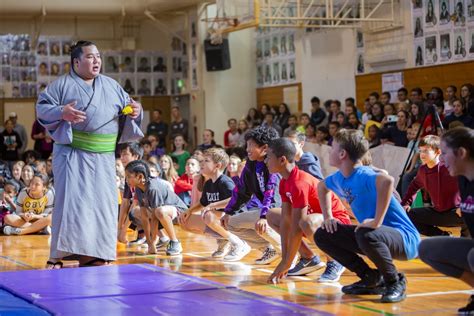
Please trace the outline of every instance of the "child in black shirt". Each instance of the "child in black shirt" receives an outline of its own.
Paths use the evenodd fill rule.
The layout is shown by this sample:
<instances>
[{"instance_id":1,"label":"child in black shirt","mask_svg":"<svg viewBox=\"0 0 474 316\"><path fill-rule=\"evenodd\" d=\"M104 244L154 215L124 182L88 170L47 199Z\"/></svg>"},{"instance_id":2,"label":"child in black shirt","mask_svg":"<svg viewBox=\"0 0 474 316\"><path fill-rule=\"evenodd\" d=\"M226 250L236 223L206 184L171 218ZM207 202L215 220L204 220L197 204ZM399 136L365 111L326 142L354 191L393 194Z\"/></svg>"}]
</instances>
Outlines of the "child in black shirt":
<instances>
[{"instance_id":1,"label":"child in black shirt","mask_svg":"<svg viewBox=\"0 0 474 316\"><path fill-rule=\"evenodd\" d=\"M233 180L222 173L227 166L230 159L223 149L217 148L212 148L204 151L204 159L201 165L201 174L208 178L204 185L201 198L199 203L194 205L184 213L180 215L179 220L181 227L185 230L200 234L210 233L217 237L218 241L218 248L212 255L213 258L224 258L231 249L235 252L239 253L239 260L249 253L251 249L249 245L238 237L227 230L220 224L221 217L225 214L223 210L231 198L233 190L235 186Z\"/></svg>"}]
</instances>

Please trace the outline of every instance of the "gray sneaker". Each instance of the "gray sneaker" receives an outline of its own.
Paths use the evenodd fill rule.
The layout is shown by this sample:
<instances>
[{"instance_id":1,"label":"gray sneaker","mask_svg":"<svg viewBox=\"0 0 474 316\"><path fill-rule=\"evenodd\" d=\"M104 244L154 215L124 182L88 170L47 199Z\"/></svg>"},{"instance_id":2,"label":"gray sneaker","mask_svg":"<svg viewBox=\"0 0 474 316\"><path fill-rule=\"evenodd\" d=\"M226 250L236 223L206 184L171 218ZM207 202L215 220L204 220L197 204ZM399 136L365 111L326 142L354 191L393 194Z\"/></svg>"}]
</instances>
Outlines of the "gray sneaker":
<instances>
[{"instance_id":1,"label":"gray sneaker","mask_svg":"<svg viewBox=\"0 0 474 316\"><path fill-rule=\"evenodd\" d=\"M223 260L226 261L232 262L233 261L238 261L242 259L244 257L251 251L251 247L244 241L240 244L232 245L232 247L229 253L225 256Z\"/></svg>"},{"instance_id":2,"label":"gray sneaker","mask_svg":"<svg viewBox=\"0 0 474 316\"><path fill-rule=\"evenodd\" d=\"M14 227L10 226L6 225L8 226L4 226L3 231L4 234L7 235L19 235L21 233L21 229L19 228Z\"/></svg>"},{"instance_id":3,"label":"gray sneaker","mask_svg":"<svg viewBox=\"0 0 474 316\"><path fill-rule=\"evenodd\" d=\"M269 264L273 262L279 258L280 256L275 249L268 247L264 250L262 257L256 260L255 263L255 264L260 265L264 265Z\"/></svg>"},{"instance_id":4,"label":"gray sneaker","mask_svg":"<svg viewBox=\"0 0 474 316\"><path fill-rule=\"evenodd\" d=\"M167 247L166 254L169 256L174 256L178 255L182 253L183 249L180 242L178 241L173 241L171 239Z\"/></svg>"},{"instance_id":5,"label":"gray sneaker","mask_svg":"<svg viewBox=\"0 0 474 316\"><path fill-rule=\"evenodd\" d=\"M156 249L164 248L168 248L167 247L170 242L170 239L165 240L167 241L162 241L160 238L158 242L156 245Z\"/></svg>"},{"instance_id":6,"label":"gray sneaker","mask_svg":"<svg viewBox=\"0 0 474 316\"><path fill-rule=\"evenodd\" d=\"M223 258L228 254L231 249L231 244L228 240L224 239L219 239L217 240L218 248L213 254L212 252L212 258L218 259Z\"/></svg>"},{"instance_id":7,"label":"gray sneaker","mask_svg":"<svg viewBox=\"0 0 474 316\"><path fill-rule=\"evenodd\" d=\"M342 274L345 270L345 267L333 260L327 262L326 268L322 275L319 277L317 281L321 283L327 283L338 282Z\"/></svg>"}]
</instances>

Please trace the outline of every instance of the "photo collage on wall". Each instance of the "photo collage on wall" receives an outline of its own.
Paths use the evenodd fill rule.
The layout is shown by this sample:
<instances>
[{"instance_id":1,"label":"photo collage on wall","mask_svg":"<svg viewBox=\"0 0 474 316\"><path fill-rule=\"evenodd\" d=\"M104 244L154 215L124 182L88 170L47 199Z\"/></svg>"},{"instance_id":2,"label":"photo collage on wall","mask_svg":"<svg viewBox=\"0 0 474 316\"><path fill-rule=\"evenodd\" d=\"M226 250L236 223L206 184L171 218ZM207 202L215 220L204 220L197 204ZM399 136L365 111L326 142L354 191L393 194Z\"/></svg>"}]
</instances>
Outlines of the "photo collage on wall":
<instances>
[{"instance_id":1,"label":"photo collage on wall","mask_svg":"<svg viewBox=\"0 0 474 316\"><path fill-rule=\"evenodd\" d=\"M295 41L296 31L287 29L279 29L259 28L256 32L256 48L257 70L257 87L264 87L287 84L296 81L295 46Z\"/></svg>"},{"instance_id":2,"label":"photo collage on wall","mask_svg":"<svg viewBox=\"0 0 474 316\"><path fill-rule=\"evenodd\" d=\"M362 31L358 29L356 31L356 52L357 56L356 61L356 74L364 74L366 70L365 67L365 53L364 55L365 50L364 39L364 35Z\"/></svg>"},{"instance_id":3,"label":"photo collage on wall","mask_svg":"<svg viewBox=\"0 0 474 316\"><path fill-rule=\"evenodd\" d=\"M146 96L157 95L168 95L167 86L167 59L166 54L154 51L104 51L102 72L106 75L118 81L127 93L134 95Z\"/></svg>"},{"instance_id":4,"label":"photo collage on wall","mask_svg":"<svg viewBox=\"0 0 474 316\"><path fill-rule=\"evenodd\" d=\"M0 38L0 53L1 57L0 68L0 77L1 95L7 97L19 98L20 97L35 97L37 93L37 88L36 57L35 53L30 50L30 40L29 35L2 35Z\"/></svg>"},{"instance_id":5,"label":"photo collage on wall","mask_svg":"<svg viewBox=\"0 0 474 316\"><path fill-rule=\"evenodd\" d=\"M191 90L199 90L198 67L198 49L199 45L198 38L198 23L196 17L190 17L189 27L190 26L189 32L190 46L191 44L190 51L190 58L187 59L191 61Z\"/></svg>"},{"instance_id":6,"label":"photo collage on wall","mask_svg":"<svg viewBox=\"0 0 474 316\"><path fill-rule=\"evenodd\" d=\"M420 66L456 62L470 59L474 59L474 0L414 0L412 6L412 14L414 42L414 52L415 66Z\"/></svg>"},{"instance_id":7,"label":"photo collage on wall","mask_svg":"<svg viewBox=\"0 0 474 316\"><path fill-rule=\"evenodd\" d=\"M71 68L70 61L70 50L73 42L71 37L57 36L40 36L37 43L36 47L32 47L31 40L28 34L16 35L8 34L0 36L0 97L7 97L20 98L35 97L50 83L60 76L69 72ZM173 91L168 91L169 82L168 69L168 54L154 51L105 51L102 57L102 73L116 80L122 85L127 92L133 95L168 95ZM180 92L177 87L178 79L187 78L188 71L187 50L186 45L180 40L174 37L173 41L175 50L173 54L175 61L172 77L175 85L174 91L175 95Z\"/></svg>"},{"instance_id":8,"label":"photo collage on wall","mask_svg":"<svg viewBox=\"0 0 474 316\"><path fill-rule=\"evenodd\" d=\"M188 71L189 65L187 53L187 44L177 37L172 37L171 44L171 51L172 67L171 72L170 93L171 95L180 94L184 88L179 85L180 82L184 82L188 77ZM184 32L177 33L182 37Z\"/></svg>"},{"instance_id":9,"label":"photo collage on wall","mask_svg":"<svg viewBox=\"0 0 474 316\"><path fill-rule=\"evenodd\" d=\"M73 38L66 37L40 36L38 41L36 49L38 84L38 92L42 91L47 85L62 75L69 73L71 68L70 59L70 52Z\"/></svg>"}]
</instances>

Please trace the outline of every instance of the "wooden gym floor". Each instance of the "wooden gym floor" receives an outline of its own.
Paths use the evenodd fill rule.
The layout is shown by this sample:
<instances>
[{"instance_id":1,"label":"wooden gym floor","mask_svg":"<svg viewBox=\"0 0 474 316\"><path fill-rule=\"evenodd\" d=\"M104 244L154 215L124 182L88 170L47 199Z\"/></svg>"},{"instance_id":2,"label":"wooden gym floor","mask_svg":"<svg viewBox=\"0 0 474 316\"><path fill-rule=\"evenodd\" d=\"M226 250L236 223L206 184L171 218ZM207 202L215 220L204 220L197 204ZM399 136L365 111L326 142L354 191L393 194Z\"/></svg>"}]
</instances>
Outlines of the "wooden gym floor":
<instances>
[{"instance_id":1,"label":"wooden gym floor","mask_svg":"<svg viewBox=\"0 0 474 316\"><path fill-rule=\"evenodd\" d=\"M254 260L260 256L260 252L252 251L242 262L226 263L209 259L210 255L216 246L215 240L185 232L176 227L184 249L182 256L172 258L165 256L163 250L157 255L147 255L143 248L132 248L121 244L117 244L118 259L115 264L136 263L148 263L183 273L204 278L227 285L237 286L244 290L275 298L289 301L322 311L329 312L338 315L420 315L424 314L437 315L456 315L456 310L467 303L470 293L470 288L460 281L440 275L417 259L407 262L397 262L397 267L406 274L408 282L408 297L404 302L393 304L380 304L377 296L344 296L340 291L341 284L320 284L315 281L321 270L304 277L291 277L276 285L265 284L267 279L278 261L271 265L265 266L253 265ZM49 253L48 236L31 235L29 236L0 236L0 271L7 271L43 268ZM358 280L353 273L346 271L340 281L344 286ZM65 268L77 267L77 262L66 262ZM128 240L133 240L134 233L130 231Z\"/></svg>"}]
</instances>

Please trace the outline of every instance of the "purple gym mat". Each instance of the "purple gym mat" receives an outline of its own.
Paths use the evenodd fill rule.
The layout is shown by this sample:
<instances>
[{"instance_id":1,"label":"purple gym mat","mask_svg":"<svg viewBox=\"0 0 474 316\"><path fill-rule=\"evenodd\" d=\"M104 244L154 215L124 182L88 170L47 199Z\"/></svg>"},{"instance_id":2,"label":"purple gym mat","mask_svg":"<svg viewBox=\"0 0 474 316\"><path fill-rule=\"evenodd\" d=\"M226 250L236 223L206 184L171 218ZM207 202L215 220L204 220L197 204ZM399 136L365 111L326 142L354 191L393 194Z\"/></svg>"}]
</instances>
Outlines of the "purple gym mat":
<instances>
[{"instance_id":1,"label":"purple gym mat","mask_svg":"<svg viewBox=\"0 0 474 316\"><path fill-rule=\"evenodd\" d=\"M131 315L186 315L191 313L192 316L225 314L227 316L254 314L263 315L331 315L329 314L284 301L269 298L203 279L182 274L147 264L137 264L133 265L116 265L112 266L54 270L32 270L0 273L0 287L24 300L24 307L31 303L54 315Z\"/></svg>"},{"instance_id":2,"label":"purple gym mat","mask_svg":"<svg viewBox=\"0 0 474 316\"><path fill-rule=\"evenodd\" d=\"M0 315L4 316L4 315L27 316L49 316L50 314L44 310L8 292L0 289Z\"/></svg>"},{"instance_id":3,"label":"purple gym mat","mask_svg":"<svg viewBox=\"0 0 474 316\"><path fill-rule=\"evenodd\" d=\"M267 315L275 316L298 315L332 315L298 305L265 297L236 289L215 289L198 291L163 293L141 295L105 297L67 300L52 300L42 301L37 304L55 315L66 315L71 316L78 315L95 315L99 310L102 315L119 315L123 316L148 315L187 315L198 316L221 315L229 316L254 315L262 316Z\"/></svg>"},{"instance_id":4,"label":"purple gym mat","mask_svg":"<svg viewBox=\"0 0 474 316\"><path fill-rule=\"evenodd\" d=\"M182 291L191 291L226 288L225 285L203 279L182 274L147 264L139 264L135 265L118 265L72 269L44 270L32 270L12 272L1 272L0 277L0 287L5 289L31 302L53 299L64 299L94 297L137 295L149 293L158 293Z\"/></svg>"}]
</instances>

